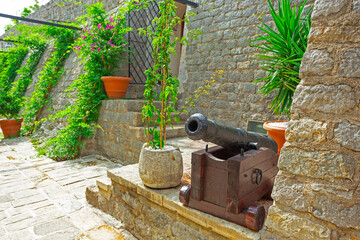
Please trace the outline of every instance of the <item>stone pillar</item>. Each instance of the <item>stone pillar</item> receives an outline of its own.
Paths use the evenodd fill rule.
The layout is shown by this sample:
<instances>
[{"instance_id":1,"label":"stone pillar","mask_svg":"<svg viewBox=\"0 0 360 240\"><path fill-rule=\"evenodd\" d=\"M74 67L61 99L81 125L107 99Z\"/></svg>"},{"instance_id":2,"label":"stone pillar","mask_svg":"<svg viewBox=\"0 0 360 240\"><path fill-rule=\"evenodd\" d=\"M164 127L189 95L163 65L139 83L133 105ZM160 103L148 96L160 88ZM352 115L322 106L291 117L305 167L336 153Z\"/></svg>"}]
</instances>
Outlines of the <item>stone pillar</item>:
<instances>
[{"instance_id":1,"label":"stone pillar","mask_svg":"<svg viewBox=\"0 0 360 240\"><path fill-rule=\"evenodd\" d=\"M273 192L274 204L269 211L262 239L360 239L360 98L360 0L316 0L312 16L313 20L308 49L305 53L301 68L301 76L302 80L295 93L289 127L286 133L287 142L282 150L279 160L279 171Z\"/></svg>"}]
</instances>

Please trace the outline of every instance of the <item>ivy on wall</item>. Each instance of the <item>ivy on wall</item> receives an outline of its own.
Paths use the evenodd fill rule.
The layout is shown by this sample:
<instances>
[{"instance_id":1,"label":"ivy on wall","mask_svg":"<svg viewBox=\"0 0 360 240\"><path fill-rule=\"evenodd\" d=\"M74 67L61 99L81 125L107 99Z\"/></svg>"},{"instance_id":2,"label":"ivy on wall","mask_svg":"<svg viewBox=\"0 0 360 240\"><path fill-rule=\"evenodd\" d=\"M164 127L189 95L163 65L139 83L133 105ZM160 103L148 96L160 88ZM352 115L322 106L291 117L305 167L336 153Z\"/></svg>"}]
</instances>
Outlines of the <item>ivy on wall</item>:
<instances>
[{"instance_id":1,"label":"ivy on wall","mask_svg":"<svg viewBox=\"0 0 360 240\"><path fill-rule=\"evenodd\" d=\"M29 46L31 52L29 57L26 62L27 63L16 72L20 76L18 80L13 83L13 86L9 92L9 102L11 102L8 107L11 108L11 112L17 114L20 112L22 103L24 99L22 98L25 94L28 87L32 81L33 75L44 52L46 48L45 43L37 42L30 44L24 44Z\"/></svg>"},{"instance_id":2,"label":"ivy on wall","mask_svg":"<svg viewBox=\"0 0 360 240\"><path fill-rule=\"evenodd\" d=\"M57 160L71 159L77 157L80 149L84 146L83 137L92 138L97 127L97 122L102 101L106 98L103 88L103 84L101 80L101 76L111 75L113 69L119 61L123 60L128 49L125 34L133 29L127 27L127 12L147 6L147 4L142 5L135 1L131 1L119 7L116 14L106 12L102 3L98 3L88 6L86 15L81 18L86 20L81 24L87 26L83 30L83 35L78 38L73 47L78 53L84 64L84 74L74 81L66 91L73 92L76 88L76 96L75 103L62 111L57 112L54 116L49 116L49 119L53 121L60 118L65 118L67 123L65 128L61 129L56 136L47 140L38 147L39 152Z\"/></svg>"},{"instance_id":3,"label":"ivy on wall","mask_svg":"<svg viewBox=\"0 0 360 240\"><path fill-rule=\"evenodd\" d=\"M52 86L55 86L63 72L63 69L62 69L64 62L70 53L71 44L74 42L75 32L74 30L61 28L51 27L47 27L40 28L44 31L46 36L53 38L54 51L52 53L50 57L47 61L43 69L40 73L39 79L31 96L27 99L22 116L24 120L23 123L23 130L26 135L33 133L37 128L38 124L39 116L44 105L50 100L49 96Z\"/></svg>"},{"instance_id":4,"label":"ivy on wall","mask_svg":"<svg viewBox=\"0 0 360 240\"><path fill-rule=\"evenodd\" d=\"M1 61L0 82L0 107L1 111L0 115L1 115L7 118L11 118L17 114L16 109L12 109L12 105L8 103L10 103L10 91L17 74L17 71L20 67L28 52L28 48L22 44L18 44L11 48L5 53L2 53Z\"/></svg>"}]
</instances>

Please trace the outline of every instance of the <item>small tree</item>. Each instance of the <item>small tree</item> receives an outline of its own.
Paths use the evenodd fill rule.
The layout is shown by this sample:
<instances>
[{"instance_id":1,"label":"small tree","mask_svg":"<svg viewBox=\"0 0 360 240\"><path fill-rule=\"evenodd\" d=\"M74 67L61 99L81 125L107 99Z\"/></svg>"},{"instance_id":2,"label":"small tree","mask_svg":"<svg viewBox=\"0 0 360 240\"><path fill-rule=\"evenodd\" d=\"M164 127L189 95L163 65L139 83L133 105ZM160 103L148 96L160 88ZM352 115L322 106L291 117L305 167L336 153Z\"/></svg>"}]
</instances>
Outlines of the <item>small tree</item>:
<instances>
[{"instance_id":1,"label":"small tree","mask_svg":"<svg viewBox=\"0 0 360 240\"><path fill-rule=\"evenodd\" d=\"M173 122L179 122L179 118L175 117L174 114L179 112L175 109L175 105L178 99L178 93L179 81L177 77L172 75L169 65L171 60L170 58L171 54L176 55L175 45L178 43L184 45L188 42L188 38L193 38L197 39L197 35L202 31L196 30L189 31L188 37L176 38L172 38L173 30L176 25L181 25L182 21L189 23L188 17L195 15L192 13L188 13L183 20L176 16L176 8L174 0L164 0L159 3L159 17L153 19L154 31L150 25L146 30L139 28L140 34L145 34L152 39L152 51L154 62L153 66L149 68L146 72L147 77L144 94L145 100L142 111L143 119L147 124L145 131L147 138L147 147L157 148L162 149L166 144L166 127ZM156 108L153 101L161 101L160 108ZM156 93L156 88L159 84L161 89L159 94Z\"/></svg>"}]
</instances>

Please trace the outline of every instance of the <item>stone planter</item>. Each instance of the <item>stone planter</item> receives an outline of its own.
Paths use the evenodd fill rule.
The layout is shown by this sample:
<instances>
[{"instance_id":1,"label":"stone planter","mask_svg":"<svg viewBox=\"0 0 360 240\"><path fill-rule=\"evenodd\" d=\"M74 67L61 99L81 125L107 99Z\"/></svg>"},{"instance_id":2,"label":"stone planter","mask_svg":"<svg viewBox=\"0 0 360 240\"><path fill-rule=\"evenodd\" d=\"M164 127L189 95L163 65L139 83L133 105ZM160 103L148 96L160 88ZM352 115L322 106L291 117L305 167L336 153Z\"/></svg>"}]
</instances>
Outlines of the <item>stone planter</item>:
<instances>
[{"instance_id":1,"label":"stone planter","mask_svg":"<svg viewBox=\"0 0 360 240\"><path fill-rule=\"evenodd\" d=\"M104 76L100 78L103 81L105 88L106 93L109 98L115 99L124 98L127 90L128 86L132 79L130 78L124 77L108 76Z\"/></svg>"},{"instance_id":2,"label":"stone planter","mask_svg":"<svg viewBox=\"0 0 360 240\"><path fill-rule=\"evenodd\" d=\"M146 144L144 144L141 151L140 155L139 164L139 173L142 180L145 186L152 188L168 188L175 187L179 185L183 174L183 164L182 157L180 151L176 148L172 146L167 146L162 150L155 150L146 148Z\"/></svg>"},{"instance_id":3,"label":"stone planter","mask_svg":"<svg viewBox=\"0 0 360 240\"><path fill-rule=\"evenodd\" d=\"M0 125L5 138L19 136L19 131L20 133L21 125L23 120L22 118L17 120L16 119L12 119L8 120L6 119L0 120Z\"/></svg>"},{"instance_id":4,"label":"stone planter","mask_svg":"<svg viewBox=\"0 0 360 240\"><path fill-rule=\"evenodd\" d=\"M263 127L266 131L267 130L269 137L273 138L277 144L278 146L278 153L276 154L280 155L281 149L283 146L285 142L285 132L287 128L288 121L268 121L264 123Z\"/></svg>"}]
</instances>

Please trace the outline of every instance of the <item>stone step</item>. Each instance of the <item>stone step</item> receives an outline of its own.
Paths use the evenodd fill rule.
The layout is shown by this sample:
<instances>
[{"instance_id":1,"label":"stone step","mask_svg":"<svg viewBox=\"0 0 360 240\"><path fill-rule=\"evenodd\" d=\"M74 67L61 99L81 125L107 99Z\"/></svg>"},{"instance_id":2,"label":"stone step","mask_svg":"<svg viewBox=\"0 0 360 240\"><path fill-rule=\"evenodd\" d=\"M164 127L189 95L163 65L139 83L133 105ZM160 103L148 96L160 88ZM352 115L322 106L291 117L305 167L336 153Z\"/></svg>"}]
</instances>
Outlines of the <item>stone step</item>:
<instances>
[{"instance_id":1,"label":"stone step","mask_svg":"<svg viewBox=\"0 0 360 240\"><path fill-rule=\"evenodd\" d=\"M169 125L167 128L166 135L167 135L167 139L171 139L180 137L184 137L187 136L184 128L184 124L179 124L177 125L173 125L173 127L172 129ZM133 132L136 139L140 141L146 141L146 137L144 133L144 127L134 127L130 126L129 129L129 131Z\"/></svg>"},{"instance_id":2,"label":"stone step","mask_svg":"<svg viewBox=\"0 0 360 240\"><path fill-rule=\"evenodd\" d=\"M108 111L121 113L130 112L142 113L143 101L145 100L129 100L119 99L117 100L103 100L102 102L102 106L101 110L108 110ZM190 115L186 113L183 113L179 116L180 122L185 122L186 120ZM155 101L157 102L154 102L155 107L160 108L161 102L159 101Z\"/></svg>"},{"instance_id":3,"label":"stone step","mask_svg":"<svg viewBox=\"0 0 360 240\"><path fill-rule=\"evenodd\" d=\"M103 122L112 122L118 124L123 124L135 127L142 127L146 126L146 123L141 120L143 120L143 116L141 112L135 112L131 111L125 112L117 112L105 110L101 109L99 119L100 126L102 121ZM186 115L181 115L179 124L184 124L187 118L183 117Z\"/></svg>"},{"instance_id":4,"label":"stone step","mask_svg":"<svg viewBox=\"0 0 360 240\"><path fill-rule=\"evenodd\" d=\"M142 111L143 104L144 100L136 100L118 99L114 99L110 100L103 100L102 103L102 109L119 112L137 112L141 113ZM156 107L160 107L161 102L157 101L156 100L155 105Z\"/></svg>"},{"instance_id":5,"label":"stone step","mask_svg":"<svg viewBox=\"0 0 360 240\"><path fill-rule=\"evenodd\" d=\"M98 179L96 180L96 184L98 188L98 190L101 196L108 200L109 200L111 196L111 192L112 188L111 181L109 178L105 177L104 178Z\"/></svg>"},{"instance_id":6,"label":"stone step","mask_svg":"<svg viewBox=\"0 0 360 240\"><path fill-rule=\"evenodd\" d=\"M185 131L184 124L180 124L178 125L174 125L174 128L168 127L167 128L167 139L171 139L176 138L188 136L187 135Z\"/></svg>"},{"instance_id":7,"label":"stone step","mask_svg":"<svg viewBox=\"0 0 360 240\"><path fill-rule=\"evenodd\" d=\"M96 184L100 190L101 189L102 189L106 191L110 191L111 189L111 180L109 178L105 177L101 178L96 180Z\"/></svg>"},{"instance_id":8,"label":"stone step","mask_svg":"<svg viewBox=\"0 0 360 240\"><path fill-rule=\"evenodd\" d=\"M143 117L141 113L137 112L115 112L101 109L99 119L100 126L102 122L108 123L123 124L135 127L140 127L145 125L146 124L142 122Z\"/></svg>"}]
</instances>

